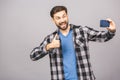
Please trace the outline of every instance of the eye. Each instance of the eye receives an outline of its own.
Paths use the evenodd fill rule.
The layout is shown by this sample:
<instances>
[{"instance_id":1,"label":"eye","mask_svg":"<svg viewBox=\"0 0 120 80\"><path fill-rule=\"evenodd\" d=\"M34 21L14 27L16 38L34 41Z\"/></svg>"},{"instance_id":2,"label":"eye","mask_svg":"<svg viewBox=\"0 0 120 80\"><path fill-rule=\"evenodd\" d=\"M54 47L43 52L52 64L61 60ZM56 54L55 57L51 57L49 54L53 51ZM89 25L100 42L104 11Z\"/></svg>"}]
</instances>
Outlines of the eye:
<instances>
[{"instance_id":1,"label":"eye","mask_svg":"<svg viewBox=\"0 0 120 80\"><path fill-rule=\"evenodd\" d=\"M55 17L56 20L59 20L61 18L59 17Z\"/></svg>"},{"instance_id":2,"label":"eye","mask_svg":"<svg viewBox=\"0 0 120 80\"><path fill-rule=\"evenodd\" d=\"M64 13L63 18L67 17L66 13L65 15Z\"/></svg>"}]
</instances>

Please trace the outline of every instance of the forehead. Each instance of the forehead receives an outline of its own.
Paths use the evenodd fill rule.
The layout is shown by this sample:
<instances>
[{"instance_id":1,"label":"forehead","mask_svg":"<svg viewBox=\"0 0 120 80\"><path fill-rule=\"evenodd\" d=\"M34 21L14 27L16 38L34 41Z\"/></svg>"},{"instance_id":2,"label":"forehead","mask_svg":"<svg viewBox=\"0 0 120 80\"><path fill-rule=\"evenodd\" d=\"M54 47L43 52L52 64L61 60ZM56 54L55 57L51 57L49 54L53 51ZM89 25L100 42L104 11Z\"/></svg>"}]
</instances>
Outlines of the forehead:
<instances>
[{"instance_id":1,"label":"forehead","mask_svg":"<svg viewBox=\"0 0 120 80\"><path fill-rule=\"evenodd\" d=\"M63 11L60 11L54 14L54 17L58 17L62 16L66 14L65 10L61 10Z\"/></svg>"}]
</instances>

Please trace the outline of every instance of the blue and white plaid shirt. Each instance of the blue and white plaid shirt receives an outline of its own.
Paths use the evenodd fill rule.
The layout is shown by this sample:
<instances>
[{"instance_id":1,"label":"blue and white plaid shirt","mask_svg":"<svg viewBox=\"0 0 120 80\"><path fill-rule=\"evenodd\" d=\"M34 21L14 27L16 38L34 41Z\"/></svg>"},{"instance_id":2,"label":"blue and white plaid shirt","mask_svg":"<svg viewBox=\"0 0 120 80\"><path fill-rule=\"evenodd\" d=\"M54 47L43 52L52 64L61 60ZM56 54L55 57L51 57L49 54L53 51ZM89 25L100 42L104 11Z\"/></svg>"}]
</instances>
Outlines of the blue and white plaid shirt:
<instances>
[{"instance_id":1,"label":"blue and white plaid shirt","mask_svg":"<svg viewBox=\"0 0 120 80\"><path fill-rule=\"evenodd\" d=\"M89 46L89 41L105 42L111 39L112 39L115 34L116 33L113 33L109 31L98 31L93 29L86 26L85 27L73 25L74 24L70 24L71 28L72 30L73 28L73 37L74 45L76 53L77 65L77 71L78 79L81 80L95 80L95 78L91 65L90 61ZM61 51L62 53L62 49L60 48L53 49L48 51L46 51L46 45L52 41L56 33L57 35L58 31L57 29L56 31L46 37L42 43L41 42L40 46L33 49L30 55L30 58L34 61L39 59L43 57L48 54L49 54L50 60L51 79L52 80L65 80L64 76L63 63L63 57Z\"/></svg>"}]
</instances>

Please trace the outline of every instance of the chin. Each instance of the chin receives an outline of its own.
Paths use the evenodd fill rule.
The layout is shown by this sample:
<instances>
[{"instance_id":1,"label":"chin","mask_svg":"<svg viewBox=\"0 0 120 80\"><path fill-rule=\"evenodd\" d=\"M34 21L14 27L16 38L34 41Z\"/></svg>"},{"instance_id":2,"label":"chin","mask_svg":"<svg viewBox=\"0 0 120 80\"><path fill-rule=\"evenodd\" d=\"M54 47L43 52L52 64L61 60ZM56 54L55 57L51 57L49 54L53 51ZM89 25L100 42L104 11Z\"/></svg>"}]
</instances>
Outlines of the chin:
<instances>
[{"instance_id":1,"label":"chin","mask_svg":"<svg viewBox=\"0 0 120 80\"><path fill-rule=\"evenodd\" d=\"M60 29L65 30L68 28L67 26Z\"/></svg>"},{"instance_id":2,"label":"chin","mask_svg":"<svg viewBox=\"0 0 120 80\"><path fill-rule=\"evenodd\" d=\"M57 25L58 28L62 30L66 30L68 27L67 23L65 26L63 26Z\"/></svg>"}]
</instances>

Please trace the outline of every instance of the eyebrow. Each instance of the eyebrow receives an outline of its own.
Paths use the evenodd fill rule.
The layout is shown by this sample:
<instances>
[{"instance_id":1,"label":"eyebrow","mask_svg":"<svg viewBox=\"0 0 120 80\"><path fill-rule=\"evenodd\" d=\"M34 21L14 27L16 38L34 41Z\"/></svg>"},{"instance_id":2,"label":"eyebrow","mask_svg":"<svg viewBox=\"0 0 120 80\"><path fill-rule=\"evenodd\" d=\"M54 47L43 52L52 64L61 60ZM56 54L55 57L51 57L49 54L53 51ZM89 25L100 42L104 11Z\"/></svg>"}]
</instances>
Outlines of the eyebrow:
<instances>
[{"instance_id":1,"label":"eyebrow","mask_svg":"<svg viewBox=\"0 0 120 80\"><path fill-rule=\"evenodd\" d=\"M66 15L65 12L62 16ZM58 17L60 16L55 16Z\"/></svg>"}]
</instances>

